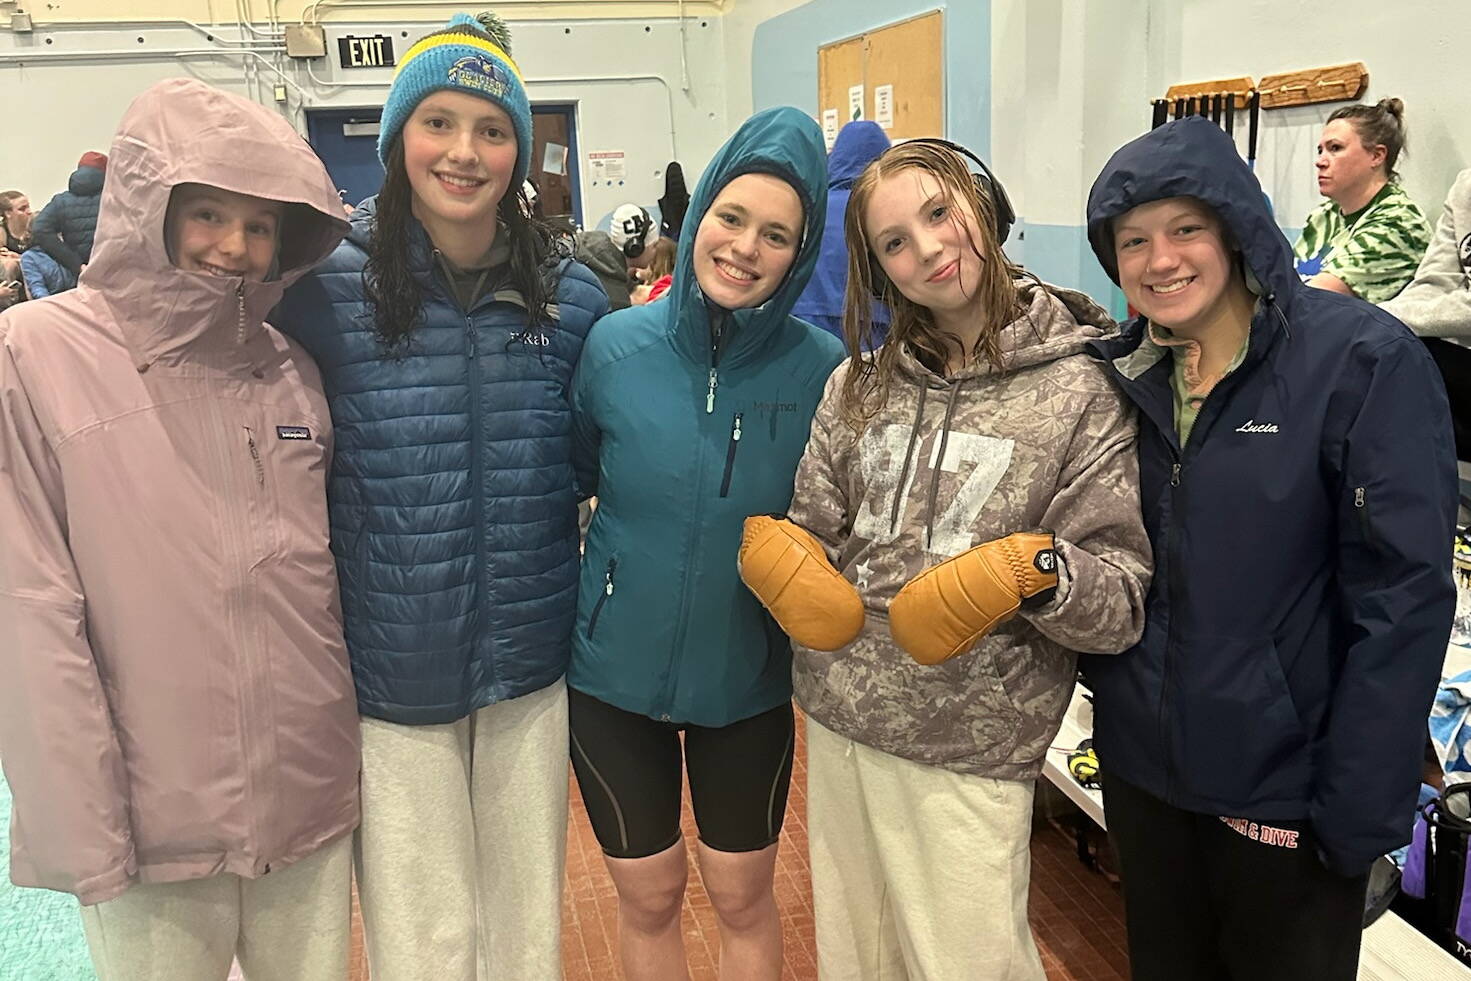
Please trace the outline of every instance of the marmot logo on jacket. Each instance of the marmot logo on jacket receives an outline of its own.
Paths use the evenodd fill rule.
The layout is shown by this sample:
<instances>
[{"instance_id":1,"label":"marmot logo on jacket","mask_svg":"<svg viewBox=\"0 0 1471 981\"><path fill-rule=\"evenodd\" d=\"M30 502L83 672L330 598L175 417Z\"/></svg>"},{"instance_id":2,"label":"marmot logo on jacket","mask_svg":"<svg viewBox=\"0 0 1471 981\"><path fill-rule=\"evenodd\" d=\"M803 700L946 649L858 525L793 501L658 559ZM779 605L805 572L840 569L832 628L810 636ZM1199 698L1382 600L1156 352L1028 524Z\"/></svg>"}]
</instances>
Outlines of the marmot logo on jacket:
<instances>
[{"instance_id":1,"label":"marmot logo on jacket","mask_svg":"<svg viewBox=\"0 0 1471 981\"><path fill-rule=\"evenodd\" d=\"M754 409L759 412L796 412L799 405L795 402L756 401L752 403Z\"/></svg>"}]
</instances>

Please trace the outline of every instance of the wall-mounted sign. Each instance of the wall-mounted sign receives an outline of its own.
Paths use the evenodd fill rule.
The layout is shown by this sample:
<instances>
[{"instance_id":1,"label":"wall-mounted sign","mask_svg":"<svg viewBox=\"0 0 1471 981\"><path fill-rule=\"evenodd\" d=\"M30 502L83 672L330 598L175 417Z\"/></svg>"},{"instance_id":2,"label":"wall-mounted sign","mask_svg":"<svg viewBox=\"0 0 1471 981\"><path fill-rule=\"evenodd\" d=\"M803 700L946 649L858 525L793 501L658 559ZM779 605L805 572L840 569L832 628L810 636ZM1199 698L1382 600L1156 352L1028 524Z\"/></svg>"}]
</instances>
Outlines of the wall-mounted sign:
<instances>
[{"instance_id":1,"label":"wall-mounted sign","mask_svg":"<svg viewBox=\"0 0 1471 981\"><path fill-rule=\"evenodd\" d=\"M625 152L621 150L608 150L606 151L592 151L588 153L587 159L593 181L604 180L625 179L627 175Z\"/></svg>"},{"instance_id":2,"label":"wall-mounted sign","mask_svg":"<svg viewBox=\"0 0 1471 981\"><path fill-rule=\"evenodd\" d=\"M353 36L349 35L338 38L340 63L343 68L375 68L392 67L396 64L393 47L392 38L386 35L362 36Z\"/></svg>"},{"instance_id":3,"label":"wall-mounted sign","mask_svg":"<svg viewBox=\"0 0 1471 981\"><path fill-rule=\"evenodd\" d=\"M829 153L833 148L839 129L839 115L837 109L829 108L822 111L822 124L825 142Z\"/></svg>"},{"instance_id":4,"label":"wall-mounted sign","mask_svg":"<svg viewBox=\"0 0 1471 981\"><path fill-rule=\"evenodd\" d=\"M894 88L892 84L887 84L874 87L875 121L886 130L893 128L894 120Z\"/></svg>"}]
</instances>

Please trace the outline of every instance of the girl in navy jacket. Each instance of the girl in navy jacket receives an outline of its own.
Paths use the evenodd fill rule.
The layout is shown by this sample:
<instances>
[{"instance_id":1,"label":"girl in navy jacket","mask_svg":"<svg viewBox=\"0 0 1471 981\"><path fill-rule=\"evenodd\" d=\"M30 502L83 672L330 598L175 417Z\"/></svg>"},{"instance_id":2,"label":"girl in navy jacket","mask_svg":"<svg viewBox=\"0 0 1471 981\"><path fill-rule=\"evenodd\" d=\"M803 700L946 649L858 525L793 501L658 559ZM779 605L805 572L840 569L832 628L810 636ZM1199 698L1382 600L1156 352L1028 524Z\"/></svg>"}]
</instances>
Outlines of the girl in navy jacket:
<instances>
[{"instance_id":1,"label":"girl in navy jacket","mask_svg":"<svg viewBox=\"0 0 1471 981\"><path fill-rule=\"evenodd\" d=\"M1085 659L1096 707L1095 743L1105 776L1105 805L1124 880L1134 978L1353 978L1368 865L1409 839L1429 707L1444 658L1454 604L1449 554L1457 503L1450 420L1442 382L1424 346L1398 321L1365 301L1303 286L1257 182L1220 128L1194 117L1170 123L1118 150L1093 186L1088 206L1089 235L1098 258L1140 313L1119 339L1094 344L1141 411L1140 464L1144 517L1156 557L1145 632L1135 649L1118 657Z\"/></svg>"}]
</instances>

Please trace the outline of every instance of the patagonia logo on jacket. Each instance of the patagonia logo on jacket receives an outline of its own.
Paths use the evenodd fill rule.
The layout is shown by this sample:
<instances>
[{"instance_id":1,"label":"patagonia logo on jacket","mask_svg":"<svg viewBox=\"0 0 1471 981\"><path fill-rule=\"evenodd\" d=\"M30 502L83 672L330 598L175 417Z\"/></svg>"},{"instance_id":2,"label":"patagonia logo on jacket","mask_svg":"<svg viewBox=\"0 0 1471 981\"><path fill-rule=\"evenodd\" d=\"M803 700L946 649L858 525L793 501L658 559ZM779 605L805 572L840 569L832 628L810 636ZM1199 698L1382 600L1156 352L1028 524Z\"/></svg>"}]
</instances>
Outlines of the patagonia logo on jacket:
<instances>
[{"instance_id":1,"label":"patagonia logo on jacket","mask_svg":"<svg viewBox=\"0 0 1471 981\"><path fill-rule=\"evenodd\" d=\"M307 440L311 439L311 433L309 428L304 426L276 426L276 432L278 439L289 440Z\"/></svg>"}]
</instances>

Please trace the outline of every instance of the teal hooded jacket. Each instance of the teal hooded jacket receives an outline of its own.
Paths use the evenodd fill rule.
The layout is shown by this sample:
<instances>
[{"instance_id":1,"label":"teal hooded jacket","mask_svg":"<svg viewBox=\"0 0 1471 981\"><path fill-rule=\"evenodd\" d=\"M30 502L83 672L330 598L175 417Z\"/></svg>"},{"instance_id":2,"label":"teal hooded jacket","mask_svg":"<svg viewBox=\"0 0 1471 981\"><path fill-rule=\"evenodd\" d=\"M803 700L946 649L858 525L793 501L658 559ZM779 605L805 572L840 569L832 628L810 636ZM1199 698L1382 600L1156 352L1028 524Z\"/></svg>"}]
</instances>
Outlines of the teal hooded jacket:
<instances>
[{"instance_id":1,"label":"teal hooded jacket","mask_svg":"<svg viewBox=\"0 0 1471 981\"><path fill-rule=\"evenodd\" d=\"M778 176L794 188L803 206L803 233L793 265L772 297L759 307L726 312L708 303L693 274L694 230L682 236L671 289L665 298L606 316L589 335L573 384L574 463L582 493L599 497L585 546L568 684L616 707L660 720L718 728L772 709L792 697L789 640L737 577L737 553L746 516L785 511L792 497L794 477L825 382L844 354L837 338L790 315L815 266L825 220L827 183L824 143L815 121L794 108L764 110L747 121L716 154L700 181L687 211L686 229L696 229L721 189L737 176L755 172ZM723 324L717 352L711 323Z\"/></svg>"}]
</instances>

